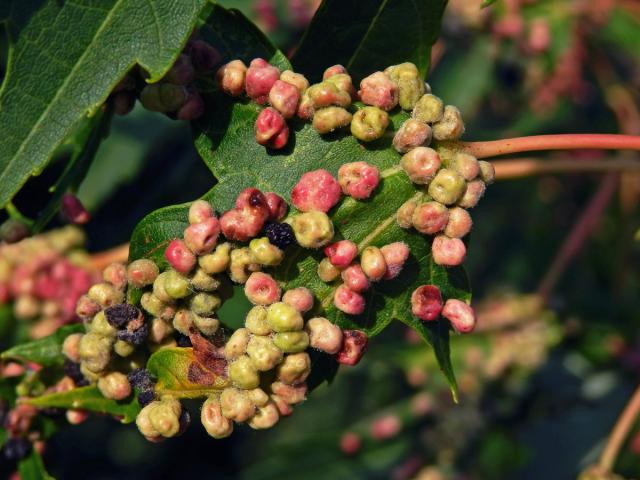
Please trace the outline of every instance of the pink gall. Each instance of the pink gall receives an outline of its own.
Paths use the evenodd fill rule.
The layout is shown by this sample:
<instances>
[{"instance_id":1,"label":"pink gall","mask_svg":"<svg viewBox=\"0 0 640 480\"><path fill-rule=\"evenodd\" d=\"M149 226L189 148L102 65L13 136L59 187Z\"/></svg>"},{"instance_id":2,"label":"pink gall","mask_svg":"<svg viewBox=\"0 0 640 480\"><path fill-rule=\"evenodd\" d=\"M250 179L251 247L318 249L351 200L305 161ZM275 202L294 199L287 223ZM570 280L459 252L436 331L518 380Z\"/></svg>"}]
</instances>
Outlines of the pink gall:
<instances>
[{"instance_id":1,"label":"pink gall","mask_svg":"<svg viewBox=\"0 0 640 480\"><path fill-rule=\"evenodd\" d=\"M368 342L368 338L367 334L359 330L343 330L343 344L341 350L336 355L336 360L341 364L353 366L357 364L367 350Z\"/></svg>"},{"instance_id":2,"label":"pink gall","mask_svg":"<svg viewBox=\"0 0 640 480\"><path fill-rule=\"evenodd\" d=\"M334 293L334 306L345 313L352 315L358 315L364 312L365 304L364 297L360 294L351 290L344 284L338 287Z\"/></svg>"},{"instance_id":3,"label":"pink gall","mask_svg":"<svg viewBox=\"0 0 640 480\"><path fill-rule=\"evenodd\" d=\"M403 242L393 242L395 243L387 244L380 249L384 257L387 267L384 277L385 280L396 278L400 273L409 256L410 252L408 245Z\"/></svg>"},{"instance_id":4,"label":"pink gall","mask_svg":"<svg viewBox=\"0 0 640 480\"><path fill-rule=\"evenodd\" d=\"M434 285L423 285L414 290L411 297L412 314L424 321L432 321L437 319L442 311L443 305L442 297L439 288Z\"/></svg>"},{"instance_id":5,"label":"pink gall","mask_svg":"<svg viewBox=\"0 0 640 480\"><path fill-rule=\"evenodd\" d=\"M345 268L351 264L357 255L358 251L357 245L353 242L349 240L341 240L325 247L324 252L331 264L339 268Z\"/></svg>"},{"instance_id":6,"label":"pink gall","mask_svg":"<svg viewBox=\"0 0 640 480\"><path fill-rule=\"evenodd\" d=\"M442 315L450 321L453 328L460 333L469 333L475 328L476 322L476 316L472 307L463 301L456 299L449 299L446 302L442 311Z\"/></svg>"},{"instance_id":7,"label":"pink gall","mask_svg":"<svg viewBox=\"0 0 640 480\"><path fill-rule=\"evenodd\" d=\"M183 274L186 274L190 272L196 263L196 258L192 251L187 246L184 241L177 239L173 239L169 244L165 250L165 257L173 269Z\"/></svg>"},{"instance_id":8,"label":"pink gall","mask_svg":"<svg viewBox=\"0 0 640 480\"><path fill-rule=\"evenodd\" d=\"M280 78L280 72L278 68L271 65L263 59L257 58L251 62L246 74L245 83L245 88L247 95L257 103L262 104L266 103L270 91L274 84Z\"/></svg>"},{"instance_id":9,"label":"pink gall","mask_svg":"<svg viewBox=\"0 0 640 480\"><path fill-rule=\"evenodd\" d=\"M360 84L360 89L358 93L360 100L367 105L373 105L387 111L391 110L398 105L399 96L398 87L396 83L392 81L390 77L383 72L378 71L363 79Z\"/></svg>"},{"instance_id":10,"label":"pink gall","mask_svg":"<svg viewBox=\"0 0 640 480\"><path fill-rule=\"evenodd\" d=\"M291 194L292 202L297 209L304 212L315 210L326 213L340 200L341 194L341 189L339 184L333 176L327 171L323 169L320 169L305 173L294 187Z\"/></svg>"},{"instance_id":11,"label":"pink gall","mask_svg":"<svg viewBox=\"0 0 640 480\"><path fill-rule=\"evenodd\" d=\"M363 161L358 161L345 164L341 166L338 172L338 181L344 194L348 195L361 200L368 198L378 185L380 179L378 168Z\"/></svg>"},{"instance_id":12,"label":"pink gall","mask_svg":"<svg viewBox=\"0 0 640 480\"><path fill-rule=\"evenodd\" d=\"M351 290L359 293L368 290L370 285L367 277L359 264L352 264L341 272L341 277L345 285Z\"/></svg>"},{"instance_id":13,"label":"pink gall","mask_svg":"<svg viewBox=\"0 0 640 480\"><path fill-rule=\"evenodd\" d=\"M450 238L444 235L439 235L434 238L432 245L432 254L434 262L439 265L446 266L456 266L462 264L466 255L466 248L462 240L455 238Z\"/></svg>"}]
</instances>

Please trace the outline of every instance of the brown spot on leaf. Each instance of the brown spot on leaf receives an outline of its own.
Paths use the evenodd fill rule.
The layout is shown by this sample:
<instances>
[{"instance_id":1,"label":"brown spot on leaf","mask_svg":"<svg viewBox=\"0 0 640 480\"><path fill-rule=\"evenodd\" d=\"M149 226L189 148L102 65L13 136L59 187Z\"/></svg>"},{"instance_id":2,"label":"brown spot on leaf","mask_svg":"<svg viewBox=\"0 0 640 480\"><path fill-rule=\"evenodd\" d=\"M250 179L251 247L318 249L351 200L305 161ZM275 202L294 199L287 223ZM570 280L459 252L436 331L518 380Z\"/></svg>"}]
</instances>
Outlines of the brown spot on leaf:
<instances>
[{"instance_id":1,"label":"brown spot on leaf","mask_svg":"<svg viewBox=\"0 0 640 480\"><path fill-rule=\"evenodd\" d=\"M218 376L226 376L226 371L227 363L223 355L224 348L223 344L214 344L194 330L192 330L189 335L193 348L193 352L196 359L204 368Z\"/></svg>"},{"instance_id":2,"label":"brown spot on leaf","mask_svg":"<svg viewBox=\"0 0 640 480\"><path fill-rule=\"evenodd\" d=\"M187 378L190 382L195 384L208 386L213 385L215 381L215 377L213 373L206 370L203 366L196 362L191 362L188 368Z\"/></svg>"}]
</instances>

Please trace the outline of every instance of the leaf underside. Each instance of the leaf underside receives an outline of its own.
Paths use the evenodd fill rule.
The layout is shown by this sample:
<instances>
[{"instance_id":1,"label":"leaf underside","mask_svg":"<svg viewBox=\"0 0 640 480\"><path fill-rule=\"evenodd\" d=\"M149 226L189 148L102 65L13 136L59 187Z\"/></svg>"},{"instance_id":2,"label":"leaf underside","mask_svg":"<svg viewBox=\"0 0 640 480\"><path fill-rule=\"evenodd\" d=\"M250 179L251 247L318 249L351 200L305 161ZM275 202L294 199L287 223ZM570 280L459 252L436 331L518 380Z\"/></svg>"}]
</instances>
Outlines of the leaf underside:
<instances>
[{"instance_id":1,"label":"leaf underside","mask_svg":"<svg viewBox=\"0 0 640 480\"><path fill-rule=\"evenodd\" d=\"M207 107L205 115L193 124L196 148L219 183L204 196L220 212L232 207L237 194L246 187L256 187L264 191L273 191L290 201L290 191L302 174L322 167L335 175L342 164L358 160L377 166L382 174L381 184L370 199L361 202L346 196L330 213L338 238L347 238L357 243L361 249L369 245L379 246L402 240L410 246L411 256L398 279L376 283L366 294L367 310L356 318L340 312L331 304L335 286L322 283L315 272L322 252L298 249L286 252L285 261L273 273L286 289L302 285L312 289L317 299L318 311L342 327L360 329L373 336L379 333L393 320L398 320L415 329L433 349L455 397L456 393L455 379L449 357L449 326L447 321L421 322L411 314L410 295L419 285L434 284L439 286L444 298L470 299L469 285L463 268L444 268L433 263L430 251L431 238L398 227L394 218L397 208L418 192L398 166L400 156L391 146L391 135L365 146L344 132L321 136L307 123L297 120L289 121L291 133L288 145L281 151L269 151L255 142L253 126L261 107L247 101L238 101L222 95L212 86L204 94ZM250 23L236 13L216 7L202 31L203 36L224 54L224 60L239 58L247 62L258 56L269 59L281 69L288 68L286 59L265 40ZM167 207L151 213L136 227L131 240L130 259L148 257L164 265L163 251L171 239L181 237L187 222L188 204ZM405 16L409 31L418 26L424 30L421 40L410 53L402 49L380 60L382 66L415 59L424 71L427 67L431 43L435 39L444 1L421 2L433 14L426 23L420 16ZM352 65L365 64L369 54L367 48L376 36L386 37L385 30L372 20L370 30L357 45L349 43L353 56ZM334 58L304 45L313 41L314 29L320 28L316 19L294 59L297 65L308 64L323 58L335 64ZM394 131L407 117L407 113L400 112L390 115ZM327 1L322 8L342 8L337 2ZM260 39L249 46L245 38ZM237 50L232 39L241 37ZM310 82L319 81L314 76L318 70L313 71ZM380 2L384 12L388 2ZM221 318L225 324L234 324Z\"/></svg>"}]
</instances>

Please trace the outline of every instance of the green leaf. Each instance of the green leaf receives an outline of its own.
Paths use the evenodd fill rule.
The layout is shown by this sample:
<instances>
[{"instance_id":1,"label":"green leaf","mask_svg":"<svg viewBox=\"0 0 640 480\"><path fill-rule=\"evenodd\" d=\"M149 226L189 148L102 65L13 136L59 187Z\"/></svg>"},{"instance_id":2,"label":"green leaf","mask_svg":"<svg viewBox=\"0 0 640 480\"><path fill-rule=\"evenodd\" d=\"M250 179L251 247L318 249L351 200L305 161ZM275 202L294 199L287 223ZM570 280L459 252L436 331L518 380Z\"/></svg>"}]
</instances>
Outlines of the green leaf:
<instances>
[{"instance_id":1,"label":"green leaf","mask_svg":"<svg viewBox=\"0 0 640 480\"><path fill-rule=\"evenodd\" d=\"M327 66L334 64L343 64L356 81L372 73L393 64L409 61L417 65L422 75L426 76L429 67L431 47L439 33L442 14L446 5L446 0L325 0L319 8L291 61L298 70L317 82Z\"/></svg>"},{"instance_id":2,"label":"green leaf","mask_svg":"<svg viewBox=\"0 0 640 480\"><path fill-rule=\"evenodd\" d=\"M21 480L55 480L46 470L41 456L36 450L32 450L29 456L21 460L18 464L18 470Z\"/></svg>"},{"instance_id":3,"label":"green leaf","mask_svg":"<svg viewBox=\"0 0 640 480\"><path fill-rule=\"evenodd\" d=\"M497 2L499 0L483 0L483 1L480 6L480 8L485 8L490 6Z\"/></svg>"},{"instance_id":4,"label":"green leaf","mask_svg":"<svg viewBox=\"0 0 640 480\"><path fill-rule=\"evenodd\" d=\"M78 0L74 2L53 0L38 2L27 0L11 0L2 4L0 18L6 23L10 48L7 73L0 92L0 125L4 126L0 142L0 206L4 206L31 175L37 175L45 166L53 153L77 122L87 115L93 115L120 79L135 65L139 65L149 73L149 81L156 81L166 73L189 36L207 0Z\"/></svg>"},{"instance_id":5,"label":"green leaf","mask_svg":"<svg viewBox=\"0 0 640 480\"><path fill-rule=\"evenodd\" d=\"M167 394L182 398L197 398L210 395L220 391L231 384L229 380L210 371L196 359L192 348L163 348L157 351L150 357L146 369L158 379L155 388L155 392L160 395Z\"/></svg>"},{"instance_id":6,"label":"green leaf","mask_svg":"<svg viewBox=\"0 0 640 480\"><path fill-rule=\"evenodd\" d=\"M5 360L10 359L24 361L30 361L46 367L55 366L61 366L64 361L64 356L62 352L62 345L66 337L73 333L84 333L84 327L81 323L60 327L55 333L46 337L26 343L17 345L7 350L0 354L0 358Z\"/></svg>"},{"instance_id":7,"label":"green leaf","mask_svg":"<svg viewBox=\"0 0 640 480\"><path fill-rule=\"evenodd\" d=\"M300 249L288 251L284 262L273 273L286 289L302 285L312 289L318 301L318 312L344 328L357 328L372 336L378 334L394 319L413 327L434 349L439 363L456 396L455 378L449 358L449 324L445 321L426 326L411 314L410 296L414 289L423 284L435 284L439 286L445 299L456 298L469 301L470 295L466 274L462 268L447 269L434 263L430 253L431 238L400 228L395 221L396 210L410 198L421 195L399 166L400 155L391 147L391 135L364 147L352 136L338 133L322 137L307 123L296 120L290 121L291 137L288 147L275 153L255 143L253 127L261 107L249 102L241 102L212 92L204 96L208 106L205 115L194 124L196 148L218 180L218 184L204 196L219 212L231 208L239 192L248 186L275 192L289 200L291 190L301 176L308 171L323 168L336 175L340 166L355 159L365 161L379 168L382 180L375 194L365 202L346 197L330 213L338 238L349 238L358 244L360 250L369 245L379 246L398 241L407 242L412 253L401 275L392 281L377 282L366 294L367 310L357 317L345 314L333 306L333 295L336 286L323 283L316 274L321 252ZM150 214L137 226L131 239L130 258L148 257L164 265L163 250L170 240L181 236L188 223L188 204L163 208ZM390 115L394 131L409 117L403 111ZM179 374L164 376L182 381L185 377L184 361ZM220 320L228 326L235 323L220 314ZM402 58L395 57L391 62L401 62ZM218 30L221 36L226 37L226 31Z\"/></svg>"},{"instance_id":8,"label":"green leaf","mask_svg":"<svg viewBox=\"0 0 640 480\"><path fill-rule=\"evenodd\" d=\"M63 392L48 394L37 397L25 399L23 402L39 408L49 408L80 409L119 417L122 423L130 423L134 421L141 408L137 400L133 395L130 399L120 401L104 398L96 386L86 386Z\"/></svg>"}]
</instances>

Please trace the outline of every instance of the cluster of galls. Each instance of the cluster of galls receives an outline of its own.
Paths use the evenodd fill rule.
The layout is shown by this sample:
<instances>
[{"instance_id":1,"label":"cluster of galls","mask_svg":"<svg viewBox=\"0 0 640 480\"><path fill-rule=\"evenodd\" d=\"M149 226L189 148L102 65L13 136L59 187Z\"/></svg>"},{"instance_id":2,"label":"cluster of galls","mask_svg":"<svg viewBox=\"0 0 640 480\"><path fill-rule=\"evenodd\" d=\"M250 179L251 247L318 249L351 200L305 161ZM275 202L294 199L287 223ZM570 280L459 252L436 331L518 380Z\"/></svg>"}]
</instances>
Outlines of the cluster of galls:
<instances>
[{"instance_id":1,"label":"cluster of galls","mask_svg":"<svg viewBox=\"0 0 640 480\"><path fill-rule=\"evenodd\" d=\"M220 55L215 48L194 34L172 67L160 81L140 87L141 80L132 73L127 74L115 87L110 97L110 101L115 113L122 115L129 113L133 107L137 97L144 108L151 111L164 113L173 118L180 120L193 120L201 116L204 112L204 101L194 83L198 75L206 76L211 73L220 61Z\"/></svg>"},{"instance_id":2,"label":"cluster of galls","mask_svg":"<svg viewBox=\"0 0 640 480\"><path fill-rule=\"evenodd\" d=\"M67 227L33 237L27 238L16 243L0 245L0 304L13 302L13 312L16 318L31 322L30 333L31 338L38 338L51 334L61 325L79 320L75 313L76 302L97 280L97 273L91 269L87 254L79 249L84 243L84 234L75 227Z\"/></svg>"}]
</instances>

